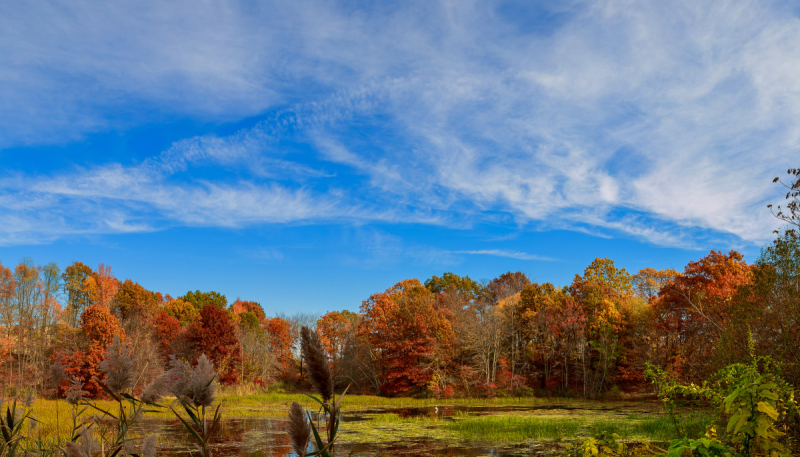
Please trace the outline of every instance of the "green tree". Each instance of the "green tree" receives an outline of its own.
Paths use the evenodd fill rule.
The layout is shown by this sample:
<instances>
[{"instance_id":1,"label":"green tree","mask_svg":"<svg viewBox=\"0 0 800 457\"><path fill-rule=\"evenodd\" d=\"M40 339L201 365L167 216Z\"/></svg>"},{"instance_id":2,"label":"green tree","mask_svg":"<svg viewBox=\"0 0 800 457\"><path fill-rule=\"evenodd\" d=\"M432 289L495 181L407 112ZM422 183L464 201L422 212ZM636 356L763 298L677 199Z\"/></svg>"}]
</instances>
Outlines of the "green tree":
<instances>
[{"instance_id":1,"label":"green tree","mask_svg":"<svg viewBox=\"0 0 800 457\"><path fill-rule=\"evenodd\" d=\"M474 297L482 296L485 292L482 286L468 276L461 277L451 272L446 272L440 277L435 275L426 281L424 285L434 294L438 294L447 292L452 293L454 292L468 295Z\"/></svg>"},{"instance_id":2,"label":"green tree","mask_svg":"<svg viewBox=\"0 0 800 457\"><path fill-rule=\"evenodd\" d=\"M223 310L227 309L227 301L226 296L214 291L204 292L197 290L193 292L189 290L185 295L177 298L193 304L198 310L202 310L206 304L211 304Z\"/></svg>"}]
</instances>

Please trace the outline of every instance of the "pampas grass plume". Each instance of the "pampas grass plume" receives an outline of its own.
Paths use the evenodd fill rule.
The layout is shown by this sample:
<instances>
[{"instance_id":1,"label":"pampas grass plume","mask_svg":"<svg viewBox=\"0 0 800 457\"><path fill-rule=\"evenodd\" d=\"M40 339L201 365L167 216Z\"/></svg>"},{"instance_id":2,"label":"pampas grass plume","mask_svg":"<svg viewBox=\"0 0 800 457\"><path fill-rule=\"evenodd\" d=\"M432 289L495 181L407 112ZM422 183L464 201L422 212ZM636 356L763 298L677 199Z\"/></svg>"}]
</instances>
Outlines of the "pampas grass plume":
<instances>
[{"instance_id":1,"label":"pampas grass plume","mask_svg":"<svg viewBox=\"0 0 800 457\"><path fill-rule=\"evenodd\" d=\"M115 335L113 341L98 368L105 374L107 379L103 382L108 386L111 391L117 394L134 385L136 377L135 372L136 362L136 358L129 347L121 342L119 335Z\"/></svg>"},{"instance_id":2,"label":"pampas grass plume","mask_svg":"<svg viewBox=\"0 0 800 457\"><path fill-rule=\"evenodd\" d=\"M329 402L333 395L333 379L325 352L322 346L321 340L317 332L313 331L308 326L303 326L301 330L301 348L302 354L307 362L309 376L313 385L317 391L323 398L323 402Z\"/></svg>"},{"instance_id":3,"label":"pampas grass plume","mask_svg":"<svg viewBox=\"0 0 800 457\"><path fill-rule=\"evenodd\" d=\"M304 409L297 401L292 403L289 414L288 429L288 433L291 439L293 448L295 452L298 456L304 456L307 447L311 432L309 423L308 423Z\"/></svg>"},{"instance_id":4,"label":"pampas grass plume","mask_svg":"<svg viewBox=\"0 0 800 457\"><path fill-rule=\"evenodd\" d=\"M152 434L147 437L143 443L141 452L143 457L155 457L157 448L156 445L156 438L157 438L156 434Z\"/></svg>"}]
</instances>

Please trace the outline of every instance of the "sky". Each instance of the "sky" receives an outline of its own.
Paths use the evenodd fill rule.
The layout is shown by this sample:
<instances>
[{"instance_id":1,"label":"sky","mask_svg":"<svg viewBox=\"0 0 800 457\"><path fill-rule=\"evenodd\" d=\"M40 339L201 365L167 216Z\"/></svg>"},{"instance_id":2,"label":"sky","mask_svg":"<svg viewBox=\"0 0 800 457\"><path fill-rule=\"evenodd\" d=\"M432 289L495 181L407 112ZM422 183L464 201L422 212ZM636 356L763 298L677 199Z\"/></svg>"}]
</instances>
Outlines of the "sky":
<instances>
[{"instance_id":1,"label":"sky","mask_svg":"<svg viewBox=\"0 0 800 457\"><path fill-rule=\"evenodd\" d=\"M149 289L178 296L189 290L210 290L261 303L268 314L358 309L362 301L406 278L425 279L448 271L486 281L508 271L523 271L534 281L566 285L596 257L609 257L632 273L646 267L679 269L714 250L739 250L752 262L780 225L766 207L785 195L771 179L800 164L800 11L794 2L752 1L380 1L68 1L13 0L0 2L0 262L12 267L26 256L38 264L109 264L119 279L131 278Z\"/></svg>"}]
</instances>

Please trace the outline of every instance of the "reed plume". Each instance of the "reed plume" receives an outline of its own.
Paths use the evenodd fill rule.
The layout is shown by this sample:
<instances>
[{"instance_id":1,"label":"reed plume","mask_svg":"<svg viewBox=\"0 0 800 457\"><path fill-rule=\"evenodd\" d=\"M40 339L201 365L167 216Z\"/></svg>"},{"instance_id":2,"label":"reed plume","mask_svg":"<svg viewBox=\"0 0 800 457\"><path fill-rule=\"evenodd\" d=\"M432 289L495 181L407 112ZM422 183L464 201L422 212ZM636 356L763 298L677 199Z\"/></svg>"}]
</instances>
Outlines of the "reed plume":
<instances>
[{"instance_id":1,"label":"reed plume","mask_svg":"<svg viewBox=\"0 0 800 457\"><path fill-rule=\"evenodd\" d=\"M136 367L136 358L129 347L121 342L119 335L115 335L113 341L98 367L106 376L104 383L114 394L118 394L123 391L134 385L136 377L135 371Z\"/></svg>"},{"instance_id":2,"label":"reed plume","mask_svg":"<svg viewBox=\"0 0 800 457\"><path fill-rule=\"evenodd\" d=\"M295 452L298 456L303 456L308 445L311 432L310 426L303 408L297 401L292 403L289 414L288 429L288 433L291 439L293 448Z\"/></svg>"},{"instance_id":3,"label":"reed plume","mask_svg":"<svg viewBox=\"0 0 800 457\"><path fill-rule=\"evenodd\" d=\"M93 429L89 427L78 432L79 437L78 442L69 441L65 443L65 446L64 450L67 457L94 457L102 448L95 438Z\"/></svg>"},{"instance_id":4,"label":"reed plume","mask_svg":"<svg viewBox=\"0 0 800 457\"><path fill-rule=\"evenodd\" d=\"M333 377L329 367L328 360L317 332L312 330L306 326L301 327L301 349L303 358L306 360L310 379L314 387L323 399L325 403L329 402L333 395Z\"/></svg>"},{"instance_id":5,"label":"reed plume","mask_svg":"<svg viewBox=\"0 0 800 457\"><path fill-rule=\"evenodd\" d=\"M73 376L70 380L70 384L65 390L65 398L67 402L73 405L76 405L82 402L84 398L88 393L87 391L83 390L84 384L78 378Z\"/></svg>"},{"instance_id":6,"label":"reed plume","mask_svg":"<svg viewBox=\"0 0 800 457\"><path fill-rule=\"evenodd\" d=\"M148 403L157 403L168 390L168 379L167 375L163 375L156 378L145 387L141 396L141 400Z\"/></svg>"},{"instance_id":7,"label":"reed plume","mask_svg":"<svg viewBox=\"0 0 800 457\"><path fill-rule=\"evenodd\" d=\"M169 389L182 404L191 404L197 407L210 407L215 399L216 385L213 381L216 376L213 363L203 353L198 359L197 365L193 368L172 355L170 357L170 369L166 374L169 380Z\"/></svg>"},{"instance_id":8,"label":"reed plume","mask_svg":"<svg viewBox=\"0 0 800 457\"><path fill-rule=\"evenodd\" d=\"M157 438L156 434L152 434L146 438L143 443L141 453L141 457L155 457L157 449L156 444L156 438Z\"/></svg>"},{"instance_id":9,"label":"reed plume","mask_svg":"<svg viewBox=\"0 0 800 457\"><path fill-rule=\"evenodd\" d=\"M54 388L58 389L61 382L68 379L68 378L65 372L65 365L61 361L57 359L56 362L49 366L49 370L50 380Z\"/></svg>"}]
</instances>

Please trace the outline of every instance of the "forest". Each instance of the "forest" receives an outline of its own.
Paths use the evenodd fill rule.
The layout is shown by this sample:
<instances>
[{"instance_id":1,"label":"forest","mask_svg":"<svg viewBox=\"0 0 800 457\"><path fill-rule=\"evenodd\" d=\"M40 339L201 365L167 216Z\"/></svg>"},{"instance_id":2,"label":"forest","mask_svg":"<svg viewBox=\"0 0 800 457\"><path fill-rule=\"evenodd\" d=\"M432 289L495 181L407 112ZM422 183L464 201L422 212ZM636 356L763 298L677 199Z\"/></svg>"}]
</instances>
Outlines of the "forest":
<instances>
[{"instance_id":1,"label":"forest","mask_svg":"<svg viewBox=\"0 0 800 457\"><path fill-rule=\"evenodd\" d=\"M750 264L737 252L713 251L687 264L682 271L646 268L632 274L605 257L594 260L567 285L531 282L522 272L508 272L484 283L450 272L424 280L405 279L363 301L358 312L332 311L324 315L267 316L259 303L238 299L231 302L217 292L190 291L178 298L151 291L131 279L116 279L110 266L101 264L95 269L78 261L61 270L57 264L37 265L29 258L14 266L0 266L0 382L8 394L32 385L41 394L56 388L60 396L75 383L91 398L102 394L97 382L105 376L97 368L115 335L134 348L140 376L134 389L140 389L167 370L170 355L189 363L207 354L218 369L221 384L301 390L308 388L299 343L301 325L317 330L329 358L337 388L353 383L353 391L390 396L447 397L542 396L619 397L652 391L644 376L646 364L661 368L683 383L700 383L720 368L749 358L748 339L753 340L755 353L783 361L783 377L794 386L800 385L800 243L797 232L796 182L789 184L788 205L774 213L788 223ZM63 366L68 378L54 387L50 374L54 363Z\"/></svg>"}]
</instances>

